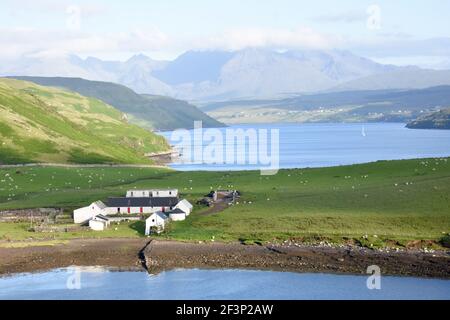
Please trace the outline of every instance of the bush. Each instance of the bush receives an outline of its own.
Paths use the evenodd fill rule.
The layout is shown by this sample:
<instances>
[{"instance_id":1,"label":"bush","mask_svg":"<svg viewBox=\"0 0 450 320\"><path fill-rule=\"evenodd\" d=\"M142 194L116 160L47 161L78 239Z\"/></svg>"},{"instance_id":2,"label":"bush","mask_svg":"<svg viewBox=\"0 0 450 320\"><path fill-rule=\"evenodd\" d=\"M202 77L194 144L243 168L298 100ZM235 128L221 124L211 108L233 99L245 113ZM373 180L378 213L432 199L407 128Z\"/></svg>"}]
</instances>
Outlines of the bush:
<instances>
[{"instance_id":1,"label":"bush","mask_svg":"<svg viewBox=\"0 0 450 320\"><path fill-rule=\"evenodd\" d=\"M450 234L449 234L445 235L445 236L441 238L440 243L445 247L450 248Z\"/></svg>"}]
</instances>

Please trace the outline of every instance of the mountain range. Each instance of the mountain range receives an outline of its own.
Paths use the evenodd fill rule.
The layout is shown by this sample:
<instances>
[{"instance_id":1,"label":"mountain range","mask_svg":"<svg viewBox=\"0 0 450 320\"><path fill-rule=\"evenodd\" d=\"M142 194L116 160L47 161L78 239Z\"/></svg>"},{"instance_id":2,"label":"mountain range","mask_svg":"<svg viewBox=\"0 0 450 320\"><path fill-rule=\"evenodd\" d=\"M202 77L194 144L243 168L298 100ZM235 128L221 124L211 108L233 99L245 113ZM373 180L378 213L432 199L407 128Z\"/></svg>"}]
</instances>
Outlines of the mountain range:
<instances>
[{"instance_id":1,"label":"mountain range","mask_svg":"<svg viewBox=\"0 0 450 320\"><path fill-rule=\"evenodd\" d=\"M156 61L142 54L136 55L125 61L105 61L91 57L84 59L74 55L55 57L34 56L23 57L15 61L0 66L0 75L15 76L46 76L77 77L92 80L111 82L122 84L141 94L163 95L193 101L223 101L233 99L245 99L278 98L307 93L383 89L418 89L441 85L450 85L450 70L429 70L416 67L402 67L381 64L342 50L303 50L279 52L267 49L250 48L237 51L188 51L172 61Z\"/></svg>"}]
</instances>

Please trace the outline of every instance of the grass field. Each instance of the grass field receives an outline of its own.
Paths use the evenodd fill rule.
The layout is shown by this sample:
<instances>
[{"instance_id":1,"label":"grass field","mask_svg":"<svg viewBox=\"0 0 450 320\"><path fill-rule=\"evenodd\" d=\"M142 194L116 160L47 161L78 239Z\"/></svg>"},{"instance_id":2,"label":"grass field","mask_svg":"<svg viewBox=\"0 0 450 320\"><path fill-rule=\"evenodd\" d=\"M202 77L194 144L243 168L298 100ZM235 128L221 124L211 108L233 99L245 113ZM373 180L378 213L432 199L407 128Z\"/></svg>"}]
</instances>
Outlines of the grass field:
<instances>
[{"instance_id":1,"label":"grass field","mask_svg":"<svg viewBox=\"0 0 450 320\"><path fill-rule=\"evenodd\" d=\"M125 120L122 112L98 100L60 89L39 86L29 82L0 78L0 164L33 163L73 163L82 164L105 163L147 164L151 163L144 153L166 151L170 148L164 138L140 127L130 124Z\"/></svg>"},{"instance_id":2,"label":"grass field","mask_svg":"<svg viewBox=\"0 0 450 320\"><path fill-rule=\"evenodd\" d=\"M276 176L260 176L258 172L179 172L154 168L40 168L6 169L0 170L0 208L64 207L70 209L88 204L92 201L122 194L128 189L143 188L177 187L183 196L194 202L212 189L221 188L238 189L242 194L239 203L218 214L207 216L201 215L205 208L196 206L194 213L185 221L173 223L162 237L183 240L243 241L247 242L298 239L305 241L329 240L334 242L357 241L363 245L383 246L388 243L402 245L413 240L429 240L438 241L450 232L450 159L423 159L421 160L385 161L367 164L327 168L282 170ZM119 230L112 228L105 232L95 232L52 234L51 239L67 239L77 237L143 236L143 222L136 222L119 226ZM0 227L0 238L18 240L46 235L28 232L26 224L2 223Z\"/></svg>"}]
</instances>

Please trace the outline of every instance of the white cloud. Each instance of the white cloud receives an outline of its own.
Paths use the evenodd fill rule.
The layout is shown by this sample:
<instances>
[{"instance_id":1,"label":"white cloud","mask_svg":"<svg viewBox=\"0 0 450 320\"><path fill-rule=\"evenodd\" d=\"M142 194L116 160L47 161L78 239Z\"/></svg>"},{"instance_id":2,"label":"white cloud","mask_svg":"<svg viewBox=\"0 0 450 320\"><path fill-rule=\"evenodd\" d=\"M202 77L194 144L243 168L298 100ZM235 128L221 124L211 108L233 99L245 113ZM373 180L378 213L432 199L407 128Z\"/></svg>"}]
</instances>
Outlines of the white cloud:
<instances>
[{"instance_id":1,"label":"white cloud","mask_svg":"<svg viewBox=\"0 0 450 320\"><path fill-rule=\"evenodd\" d=\"M196 48L203 49L216 49L237 50L249 47L262 47L282 49L293 48L302 48L321 49L337 47L342 43L342 39L338 37L324 34L317 32L310 28L306 27L299 27L295 29L251 28L232 29L227 31L220 35L197 39L192 43Z\"/></svg>"},{"instance_id":2,"label":"white cloud","mask_svg":"<svg viewBox=\"0 0 450 320\"><path fill-rule=\"evenodd\" d=\"M342 12L337 14L329 15L321 15L314 18L313 20L318 21L316 22L334 23L338 22L339 23L348 23L363 22L365 23L367 19L367 15L366 12L362 11L348 11L346 12Z\"/></svg>"},{"instance_id":3,"label":"white cloud","mask_svg":"<svg viewBox=\"0 0 450 320\"><path fill-rule=\"evenodd\" d=\"M22 55L38 54L43 55L60 55L69 53L82 55L92 53L103 54L139 51L152 51L159 50L169 45L169 39L167 35L155 28L136 28L132 31L119 33L92 34L81 31L71 31L67 30L55 31L48 30L46 31L29 28L4 28L0 30L0 57L4 59L9 59L16 58Z\"/></svg>"}]
</instances>

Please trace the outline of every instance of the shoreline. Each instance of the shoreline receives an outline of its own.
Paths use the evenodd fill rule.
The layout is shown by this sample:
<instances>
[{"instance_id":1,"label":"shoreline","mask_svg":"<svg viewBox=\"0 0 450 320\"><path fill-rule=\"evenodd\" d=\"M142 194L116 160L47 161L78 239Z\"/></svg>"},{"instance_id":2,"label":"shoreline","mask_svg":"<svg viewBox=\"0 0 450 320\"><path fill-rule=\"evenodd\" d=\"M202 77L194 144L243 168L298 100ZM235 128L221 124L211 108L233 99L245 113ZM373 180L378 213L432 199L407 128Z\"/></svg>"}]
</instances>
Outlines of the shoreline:
<instances>
[{"instance_id":1,"label":"shoreline","mask_svg":"<svg viewBox=\"0 0 450 320\"><path fill-rule=\"evenodd\" d=\"M201 243L125 238L123 239L81 239L71 240L66 243L52 246L31 246L19 248L0 248L0 276L43 271L74 266L96 266L121 271L146 271L154 273L175 269L242 269L307 273L320 273L366 275L367 266L378 265L384 275L450 279L450 252L440 251L432 254L418 251L396 252L383 252L357 247L343 247L299 246L293 247L278 245L246 245L238 243Z\"/></svg>"}]
</instances>

